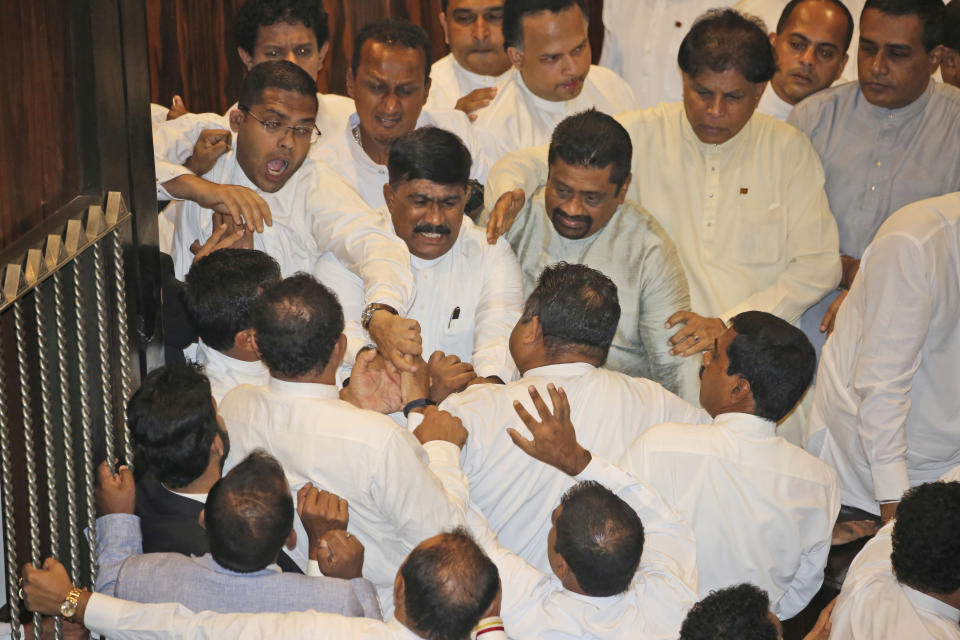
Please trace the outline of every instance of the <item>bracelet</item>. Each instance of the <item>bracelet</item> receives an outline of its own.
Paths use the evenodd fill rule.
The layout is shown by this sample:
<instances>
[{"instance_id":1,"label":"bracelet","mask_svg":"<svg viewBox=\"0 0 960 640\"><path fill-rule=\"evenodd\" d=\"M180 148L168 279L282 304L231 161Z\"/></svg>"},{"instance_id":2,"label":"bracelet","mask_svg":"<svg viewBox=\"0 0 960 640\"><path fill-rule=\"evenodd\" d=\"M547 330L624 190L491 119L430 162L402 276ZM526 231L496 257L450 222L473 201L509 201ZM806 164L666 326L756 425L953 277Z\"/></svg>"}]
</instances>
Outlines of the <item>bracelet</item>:
<instances>
[{"instance_id":1,"label":"bracelet","mask_svg":"<svg viewBox=\"0 0 960 640\"><path fill-rule=\"evenodd\" d=\"M422 408L428 406L436 406L435 402L427 398L420 398L411 401L404 406L403 411L404 418L408 418L411 411L418 408Z\"/></svg>"},{"instance_id":2,"label":"bracelet","mask_svg":"<svg viewBox=\"0 0 960 640\"><path fill-rule=\"evenodd\" d=\"M502 619L497 616L493 616L482 619L477 625L471 637L475 639L486 633L498 631L504 632L504 625Z\"/></svg>"}]
</instances>

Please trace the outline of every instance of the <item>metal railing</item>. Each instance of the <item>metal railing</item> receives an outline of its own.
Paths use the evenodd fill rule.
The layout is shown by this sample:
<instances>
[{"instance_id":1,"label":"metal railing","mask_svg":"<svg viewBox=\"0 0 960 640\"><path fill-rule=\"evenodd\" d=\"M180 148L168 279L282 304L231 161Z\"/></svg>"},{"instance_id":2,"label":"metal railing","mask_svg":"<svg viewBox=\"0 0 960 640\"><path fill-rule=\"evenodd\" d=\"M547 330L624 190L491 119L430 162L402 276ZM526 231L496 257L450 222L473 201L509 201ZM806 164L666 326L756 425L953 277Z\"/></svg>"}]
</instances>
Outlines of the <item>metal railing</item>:
<instances>
[{"instance_id":1,"label":"metal railing","mask_svg":"<svg viewBox=\"0 0 960 640\"><path fill-rule=\"evenodd\" d=\"M77 583L92 587L97 574L94 494L96 462L118 458L129 465L133 458L123 410L134 386L130 349L123 237L129 237L131 215L119 193L109 192L104 206L91 197L80 198L0 255L0 458L7 599L12 636L20 639L22 606L18 596L19 564L28 561L39 567L46 556L57 557ZM34 638L40 638L41 616L34 614ZM56 638L63 635L59 618L54 620Z\"/></svg>"}]
</instances>

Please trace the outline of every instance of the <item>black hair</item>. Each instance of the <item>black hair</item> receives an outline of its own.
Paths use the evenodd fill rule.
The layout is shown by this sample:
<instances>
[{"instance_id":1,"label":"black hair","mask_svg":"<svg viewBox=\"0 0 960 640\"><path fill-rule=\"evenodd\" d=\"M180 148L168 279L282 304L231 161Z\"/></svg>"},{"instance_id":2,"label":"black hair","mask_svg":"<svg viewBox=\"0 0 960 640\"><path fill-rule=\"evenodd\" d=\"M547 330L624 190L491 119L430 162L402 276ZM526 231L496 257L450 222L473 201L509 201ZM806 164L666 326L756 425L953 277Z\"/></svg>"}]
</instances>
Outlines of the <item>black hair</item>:
<instances>
[{"instance_id":1,"label":"black hair","mask_svg":"<svg viewBox=\"0 0 960 640\"><path fill-rule=\"evenodd\" d=\"M584 0L505 0L503 8L503 16L502 27L504 39L504 48L513 47L517 49L523 49L523 35L522 20L526 16L545 11L549 11L553 13L559 13L573 6L579 6L585 20L589 20L589 12Z\"/></svg>"},{"instance_id":2,"label":"black hair","mask_svg":"<svg viewBox=\"0 0 960 640\"><path fill-rule=\"evenodd\" d=\"M567 350L576 350L604 363L619 322L620 310L616 285L604 274L585 265L560 262L546 267L539 277L536 287L526 300L521 322L528 323L534 317L538 317L546 350L552 354Z\"/></svg>"},{"instance_id":3,"label":"black hair","mask_svg":"<svg viewBox=\"0 0 960 640\"><path fill-rule=\"evenodd\" d=\"M328 18L320 0L247 0L237 11L234 23L234 34L237 45L253 56L260 27L271 26L282 21L291 24L301 23L308 29L312 30L316 38L318 50L329 40Z\"/></svg>"},{"instance_id":4,"label":"black hair","mask_svg":"<svg viewBox=\"0 0 960 640\"><path fill-rule=\"evenodd\" d=\"M477 544L464 528L460 527L448 533L444 533L438 543L425 547L421 544L410 553L400 570L404 585L404 604L407 620L418 635L429 640L465 640L493 601L499 589L499 574L496 566Z\"/></svg>"},{"instance_id":5,"label":"black hair","mask_svg":"<svg viewBox=\"0 0 960 640\"><path fill-rule=\"evenodd\" d=\"M241 110L247 110L260 103L264 91L269 88L288 91L311 97L315 105L317 105L316 86L314 79L298 65L286 60L278 60L263 62L254 66L244 79L242 83L238 105Z\"/></svg>"},{"instance_id":6,"label":"black hair","mask_svg":"<svg viewBox=\"0 0 960 640\"><path fill-rule=\"evenodd\" d=\"M748 582L714 591L690 609L680 629L680 640L778 640L778 631L773 621L769 619L769 597L765 591L749 583Z\"/></svg>"},{"instance_id":7,"label":"black hair","mask_svg":"<svg viewBox=\"0 0 960 640\"><path fill-rule=\"evenodd\" d=\"M139 389L131 397L127 406L127 423L130 430L132 444L156 478L170 489L177 489L189 484L201 476L209 464L211 447L217 433L223 434L218 422L208 379L196 366L188 364L171 364L153 370L144 378Z\"/></svg>"},{"instance_id":8,"label":"black hair","mask_svg":"<svg viewBox=\"0 0 960 640\"><path fill-rule=\"evenodd\" d=\"M617 195L630 174L633 148L630 136L623 126L612 117L593 108L568 117L558 124L552 134L548 157L548 164L552 165L557 158L569 165L578 167L602 169L612 165L610 182L617 185Z\"/></svg>"},{"instance_id":9,"label":"black hair","mask_svg":"<svg viewBox=\"0 0 960 640\"><path fill-rule=\"evenodd\" d=\"M740 375L749 382L755 405L754 415L777 422L787 415L800 400L812 381L816 365L816 352L803 331L780 318L769 313L757 311L749 311L736 315L729 324L737 334L726 350L729 362L727 375Z\"/></svg>"},{"instance_id":10,"label":"black hair","mask_svg":"<svg viewBox=\"0 0 960 640\"><path fill-rule=\"evenodd\" d=\"M334 293L307 273L298 273L266 288L254 302L251 311L251 321L256 333L257 346L262 360L271 372L293 378L324 369L344 328L344 321L342 308Z\"/></svg>"},{"instance_id":11,"label":"black hair","mask_svg":"<svg viewBox=\"0 0 960 640\"><path fill-rule=\"evenodd\" d=\"M355 35L351 64L351 70L355 78L361 62L363 46L368 40L390 46L419 50L423 51L425 62L424 77L428 82L430 75L430 70L432 63L432 44L430 39L423 28L407 20L395 19L380 19L366 25Z\"/></svg>"},{"instance_id":12,"label":"black hair","mask_svg":"<svg viewBox=\"0 0 960 640\"><path fill-rule=\"evenodd\" d=\"M864 5L863 12L873 9L889 15L898 16L914 15L918 17L922 24L922 38L925 51L930 52L944 41L944 16L945 8L942 0L867 0Z\"/></svg>"},{"instance_id":13,"label":"black hair","mask_svg":"<svg viewBox=\"0 0 960 640\"><path fill-rule=\"evenodd\" d=\"M250 328L250 306L263 287L282 279L278 262L266 253L256 250L225 248L214 252L202 258L192 265L186 277L183 298L188 318L202 340L210 347L219 351L225 351L233 347L237 333Z\"/></svg>"},{"instance_id":14,"label":"black hair","mask_svg":"<svg viewBox=\"0 0 960 640\"><path fill-rule=\"evenodd\" d=\"M944 24L942 40L942 44L946 47L955 51L960 52L960 0L952 0L945 6L944 13Z\"/></svg>"},{"instance_id":15,"label":"black hair","mask_svg":"<svg viewBox=\"0 0 960 640\"><path fill-rule=\"evenodd\" d=\"M934 482L913 487L904 494L897 508L892 537L893 550L891 556L892 568L899 582L924 593L940 595L952 594L960 588L960 486L960 482Z\"/></svg>"},{"instance_id":16,"label":"black hair","mask_svg":"<svg viewBox=\"0 0 960 640\"><path fill-rule=\"evenodd\" d=\"M204 513L204 521L212 557L218 564L231 571L245 573L262 570L276 560L293 526L294 508L289 486L283 468L275 458L262 449L255 449L212 487L208 493Z\"/></svg>"},{"instance_id":17,"label":"black hair","mask_svg":"<svg viewBox=\"0 0 960 640\"><path fill-rule=\"evenodd\" d=\"M762 20L753 16L746 16L732 9L713 9L698 18L681 43L677 58L680 69L690 77L696 77L701 71L709 70L715 73L722 73L732 69L737 71L750 83L760 83L770 81L777 69L772 48Z\"/></svg>"},{"instance_id":18,"label":"black hair","mask_svg":"<svg viewBox=\"0 0 960 640\"><path fill-rule=\"evenodd\" d=\"M594 481L577 483L565 493L560 503L561 511L555 522L556 534L555 550L566 562L574 574L580 587L587 595L599 597L616 595L628 589L639 565L644 543L644 532L642 522L633 508L607 488Z\"/></svg>"},{"instance_id":19,"label":"black hair","mask_svg":"<svg viewBox=\"0 0 960 640\"><path fill-rule=\"evenodd\" d=\"M851 42L854 29L854 19L850 11L844 3L840 0L818 0L820 1L827 2L839 8L842 14L846 17L847 27L845 31L844 42L842 49L843 53L847 51ZM784 8L776 26L776 34L781 34L786 27L795 8L800 4L812 0L790 0Z\"/></svg>"},{"instance_id":20,"label":"black hair","mask_svg":"<svg viewBox=\"0 0 960 640\"><path fill-rule=\"evenodd\" d=\"M392 186L398 183L421 179L444 185L456 185L465 186L470 179L470 170L472 162L471 154L458 136L446 130L434 127L423 127L408 132L395 139L390 149L388 161L389 182Z\"/></svg>"}]
</instances>

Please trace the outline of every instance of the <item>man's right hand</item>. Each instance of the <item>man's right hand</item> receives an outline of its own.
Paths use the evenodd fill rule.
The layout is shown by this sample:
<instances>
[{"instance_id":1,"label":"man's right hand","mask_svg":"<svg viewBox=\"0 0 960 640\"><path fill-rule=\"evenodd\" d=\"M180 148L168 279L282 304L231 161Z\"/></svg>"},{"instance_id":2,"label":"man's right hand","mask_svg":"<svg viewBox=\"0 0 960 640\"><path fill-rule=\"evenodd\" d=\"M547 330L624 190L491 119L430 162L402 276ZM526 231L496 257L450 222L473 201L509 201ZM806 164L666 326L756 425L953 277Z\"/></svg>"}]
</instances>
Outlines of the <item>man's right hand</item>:
<instances>
[{"instance_id":1,"label":"man's right hand","mask_svg":"<svg viewBox=\"0 0 960 640\"><path fill-rule=\"evenodd\" d=\"M40 569L34 567L28 563L24 565L21 570L22 587L26 609L46 615L59 615L61 605L72 590L73 586L64 566L54 558L47 558ZM81 595L81 604L73 618L76 622L82 622L82 616L89 593L84 591Z\"/></svg>"},{"instance_id":2,"label":"man's right hand","mask_svg":"<svg viewBox=\"0 0 960 640\"><path fill-rule=\"evenodd\" d=\"M496 244L498 238L509 230L525 202L525 194L523 189L518 188L501 195L491 211L486 230L488 244Z\"/></svg>"},{"instance_id":3,"label":"man's right hand","mask_svg":"<svg viewBox=\"0 0 960 640\"><path fill-rule=\"evenodd\" d=\"M357 354L348 385L341 390L340 398L360 408L386 414L400 411L403 407L401 388L401 375L397 370L393 363L382 358L376 348L371 347L362 350Z\"/></svg>"},{"instance_id":4,"label":"man's right hand","mask_svg":"<svg viewBox=\"0 0 960 640\"><path fill-rule=\"evenodd\" d=\"M547 388L553 404L553 413L546 405L536 388L531 385L528 391L542 421L538 421L529 414L519 401L514 401L514 409L533 436L533 440L526 439L517 431L511 428L507 429L508 434L515 444L527 454L572 476L579 475L587 466L592 458L591 454L577 442L575 430L570 417L570 407L565 391L555 387L551 382Z\"/></svg>"},{"instance_id":5,"label":"man's right hand","mask_svg":"<svg viewBox=\"0 0 960 640\"><path fill-rule=\"evenodd\" d=\"M459 99L454 108L464 112L469 116L471 121L477 120L474 112L489 105L492 100L496 97L497 91L497 87L489 87L476 89Z\"/></svg>"},{"instance_id":6,"label":"man's right hand","mask_svg":"<svg viewBox=\"0 0 960 640\"><path fill-rule=\"evenodd\" d=\"M190 112L179 95L174 95L172 99L171 105L168 111L166 119L169 120L173 120L183 115L190 113Z\"/></svg>"},{"instance_id":7,"label":"man's right hand","mask_svg":"<svg viewBox=\"0 0 960 640\"><path fill-rule=\"evenodd\" d=\"M272 226L272 216L269 206L260 195L246 187L235 185L213 183L191 174L184 174L176 177L162 184L173 198L195 201L201 206L230 216L236 225L245 225L248 230L262 233L265 225Z\"/></svg>"},{"instance_id":8,"label":"man's right hand","mask_svg":"<svg viewBox=\"0 0 960 640\"><path fill-rule=\"evenodd\" d=\"M317 544L327 532L335 530L346 530L349 519L347 501L332 493L318 490L312 483L307 483L297 492L297 511L306 532L311 547Z\"/></svg>"},{"instance_id":9,"label":"man's right hand","mask_svg":"<svg viewBox=\"0 0 960 640\"><path fill-rule=\"evenodd\" d=\"M447 412L439 410L433 406L427 406L424 411L424 418L420 425L414 430L414 434L422 444L432 441L445 441L454 444L460 448L464 446L469 434L462 424L461 420Z\"/></svg>"},{"instance_id":10,"label":"man's right hand","mask_svg":"<svg viewBox=\"0 0 960 640\"><path fill-rule=\"evenodd\" d=\"M110 465L104 460L97 469L99 483L94 492L97 511L100 516L119 513L131 514L135 513L136 493L133 475L129 468L124 465L119 467L117 474L112 473Z\"/></svg>"},{"instance_id":11,"label":"man's right hand","mask_svg":"<svg viewBox=\"0 0 960 640\"><path fill-rule=\"evenodd\" d=\"M212 169L218 159L231 148L232 140L232 135L229 130L221 129L206 129L201 132L195 144L192 155L184 162L184 166L198 176L202 176Z\"/></svg>"},{"instance_id":12,"label":"man's right hand","mask_svg":"<svg viewBox=\"0 0 960 640\"><path fill-rule=\"evenodd\" d=\"M463 390L477 376L470 362L463 362L454 354L447 355L440 351L434 351L427 364L430 386L429 398L439 404L449 395Z\"/></svg>"},{"instance_id":13,"label":"man's right hand","mask_svg":"<svg viewBox=\"0 0 960 640\"><path fill-rule=\"evenodd\" d=\"M416 365L409 359L403 356L420 356L422 352L422 342L419 323L415 320L393 314L388 311L380 309L375 311L368 326L368 333L371 339L377 344L380 354L389 359L399 371L416 372Z\"/></svg>"},{"instance_id":14,"label":"man's right hand","mask_svg":"<svg viewBox=\"0 0 960 640\"><path fill-rule=\"evenodd\" d=\"M318 566L325 576L346 579L362 578L362 570L364 558L364 548L362 544L356 537L344 530L333 530L324 535L316 545Z\"/></svg>"},{"instance_id":15,"label":"man's right hand","mask_svg":"<svg viewBox=\"0 0 960 640\"><path fill-rule=\"evenodd\" d=\"M194 264L203 258L220 249L235 247L240 248L253 248L242 246L245 235L249 235L244 227L237 227L232 224L218 223L216 218L223 214L214 214L214 230L209 238L202 244L195 239L189 248L194 257L192 263Z\"/></svg>"}]
</instances>

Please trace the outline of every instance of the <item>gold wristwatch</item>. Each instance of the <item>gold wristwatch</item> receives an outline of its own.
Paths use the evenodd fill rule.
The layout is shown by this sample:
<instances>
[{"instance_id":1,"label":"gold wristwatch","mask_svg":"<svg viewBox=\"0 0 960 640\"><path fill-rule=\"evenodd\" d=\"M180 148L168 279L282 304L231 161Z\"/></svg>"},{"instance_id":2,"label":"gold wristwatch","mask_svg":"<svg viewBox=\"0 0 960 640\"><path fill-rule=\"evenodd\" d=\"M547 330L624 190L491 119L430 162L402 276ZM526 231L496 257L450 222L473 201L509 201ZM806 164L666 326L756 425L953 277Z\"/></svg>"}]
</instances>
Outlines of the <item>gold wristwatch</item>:
<instances>
[{"instance_id":1,"label":"gold wristwatch","mask_svg":"<svg viewBox=\"0 0 960 640\"><path fill-rule=\"evenodd\" d=\"M73 617L78 609L79 597L82 591L81 589L73 588L69 593L66 598L61 604L59 609L61 614L64 618L69 619Z\"/></svg>"}]
</instances>

